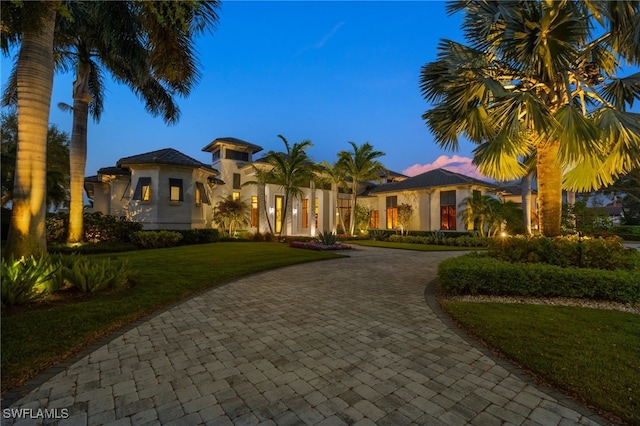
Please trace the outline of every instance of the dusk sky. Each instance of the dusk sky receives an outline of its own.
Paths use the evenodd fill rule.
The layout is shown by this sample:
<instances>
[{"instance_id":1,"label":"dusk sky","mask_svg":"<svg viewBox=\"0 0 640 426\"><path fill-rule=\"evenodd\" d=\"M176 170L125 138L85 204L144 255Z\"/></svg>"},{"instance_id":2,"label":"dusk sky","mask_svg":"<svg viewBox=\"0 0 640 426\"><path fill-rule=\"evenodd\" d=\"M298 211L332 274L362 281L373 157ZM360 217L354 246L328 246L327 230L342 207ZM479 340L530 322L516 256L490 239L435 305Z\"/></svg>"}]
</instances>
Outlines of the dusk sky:
<instances>
[{"instance_id":1,"label":"dusk sky","mask_svg":"<svg viewBox=\"0 0 640 426\"><path fill-rule=\"evenodd\" d=\"M460 16L447 17L444 2L336 2L261 2L227 1L222 4L219 27L213 34L199 38L197 43L202 73L201 79L189 98L179 100L181 118L178 124L171 126L145 112L143 103L134 96L126 86L108 82L104 112L100 123L89 122L87 175L95 174L99 168L114 165L119 158L168 147L173 147L203 162L210 163L209 155L200 149L217 137L236 137L273 150L284 148L277 135L282 134L292 143L310 138L314 145L310 152L313 160L334 162L338 151L350 148L348 140L360 144L367 142L387 154L381 159L388 169L413 175L422 171L421 166L436 162L440 165L447 163L439 156L455 154L438 149L421 116L428 106L420 96L418 80L421 66L435 59L439 38L461 39ZM71 114L56 107L59 102L71 103L72 75L57 74L55 78L50 121L64 131L71 132ZM12 65L12 59L2 57L2 82L3 88ZM469 157L473 146L465 143L459 157Z\"/></svg>"}]
</instances>

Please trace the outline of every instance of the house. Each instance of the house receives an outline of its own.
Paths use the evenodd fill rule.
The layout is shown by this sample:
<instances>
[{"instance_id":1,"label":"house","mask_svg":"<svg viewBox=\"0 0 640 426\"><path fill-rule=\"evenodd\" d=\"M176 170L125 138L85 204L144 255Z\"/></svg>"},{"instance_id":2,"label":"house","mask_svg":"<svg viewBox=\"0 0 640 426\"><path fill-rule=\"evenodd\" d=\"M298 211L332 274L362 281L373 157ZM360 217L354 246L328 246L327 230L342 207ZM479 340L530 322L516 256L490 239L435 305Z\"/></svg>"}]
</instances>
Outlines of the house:
<instances>
[{"instance_id":1,"label":"house","mask_svg":"<svg viewBox=\"0 0 640 426\"><path fill-rule=\"evenodd\" d=\"M440 168L394 182L375 186L364 193L360 199L370 210L370 228L377 229L396 229L398 225L397 207L403 203L413 206L414 213L408 229L428 231L438 230L449 231L465 231L468 227L457 214L458 206L466 198L472 196L475 191L483 194L495 192L497 188L494 184Z\"/></svg>"},{"instance_id":2,"label":"house","mask_svg":"<svg viewBox=\"0 0 640 426\"><path fill-rule=\"evenodd\" d=\"M213 211L218 202L228 197L245 201L250 207L250 222L247 228L250 232L283 233L287 235L314 236L320 232L336 230L344 219L346 227L351 215L351 194L333 184L310 181L300 186L300 196L290 201L285 216L284 193L280 186L259 181L257 172L271 167L264 157L254 158L264 148L231 136L213 140L201 150L211 154L211 165L205 164L174 149L168 148L119 159L115 167L100 168L97 175L85 178L85 188L93 203L89 210L111 215L124 216L132 220L142 222L145 229L188 229L215 227ZM415 230L465 231L468 226L457 214L459 204L475 192L492 193L498 188L493 184L442 169L436 169L411 178L389 170L382 173L377 181L363 182L357 203L370 211L370 227L376 229L394 229L398 227L397 206L404 203L414 206L414 214L408 229Z\"/></svg>"},{"instance_id":3,"label":"house","mask_svg":"<svg viewBox=\"0 0 640 426\"><path fill-rule=\"evenodd\" d=\"M100 169L97 175L85 178L85 189L93 204L89 211L118 216L124 216L131 220L142 222L145 229L190 229L212 227L212 195L216 187L224 183L218 178L219 172L214 168L171 148L168 148L120 159L115 166Z\"/></svg>"}]
</instances>

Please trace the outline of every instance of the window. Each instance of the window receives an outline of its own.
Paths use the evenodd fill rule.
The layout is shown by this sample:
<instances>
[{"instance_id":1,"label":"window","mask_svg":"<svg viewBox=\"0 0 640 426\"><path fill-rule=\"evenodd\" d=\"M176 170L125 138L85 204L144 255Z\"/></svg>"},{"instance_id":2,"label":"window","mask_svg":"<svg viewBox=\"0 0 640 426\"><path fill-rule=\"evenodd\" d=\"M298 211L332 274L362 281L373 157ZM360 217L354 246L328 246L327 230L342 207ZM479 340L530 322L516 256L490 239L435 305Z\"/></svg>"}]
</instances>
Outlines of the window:
<instances>
[{"instance_id":1,"label":"window","mask_svg":"<svg viewBox=\"0 0 640 426\"><path fill-rule=\"evenodd\" d=\"M241 189L241 175L238 173L234 173L233 176L233 189Z\"/></svg>"},{"instance_id":2,"label":"window","mask_svg":"<svg viewBox=\"0 0 640 426\"><path fill-rule=\"evenodd\" d=\"M441 220L441 230L456 230L456 191L454 190L452 191L441 191L440 194Z\"/></svg>"},{"instance_id":3,"label":"window","mask_svg":"<svg viewBox=\"0 0 640 426\"><path fill-rule=\"evenodd\" d=\"M230 149L226 149L225 152L226 152L225 159L244 161L249 161L249 155L247 152L243 152Z\"/></svg>"},{"instance_id":4,"label":"window","mask_svg":"<svg viewBox=\"0 0 640 426\"><path fill-rule=\"evenodd\" d=\"M232 194L232 198L235 202L236 201L240 199L240 192L233 192Z\"/></svg>"},{"instance_id":5,"label":"window","mask_svg":"<svg viewBox=\"0 0 640 426\"><path fill-rule=\"evenodd\" d=\"M282 230L282 218L284 203L284 197L282 196L276 196L275 199L275 232L279 234Z\"/></svg>"},{"instance_id":6,"label":"window","mask_svg":"<svg viewBox=\"0 0 640 426\"><path fill-rule=\"evenodd\" d=\"M221 153L220 148L212 153L212 161L214 161L214 162L220 159L221 157Z\"/></svg>"},{"instance_id":7,"label":"window","mask_svg":"<svg viewBox=\"0 0 640 426\"><path fill-rule=\"evenodd\" d=\"M195 199L196 205L201 205L202 203L209 204L210 204L210 201L207 194L204 184L201 182L196 182L195 185L196 185L195 192Z\"/></svg>"},{"instance_id":8,"label":"window","mask_svg":"<svg viewBox=\"0 0 640 426\"><path fill-rule=\"evenodd\" d=\"M179 202L183 201L183 183L182 179L177 179L171 178L169 179L170 193L170 202Z\"/></svg>"},{"instance_id":9,"label":"window","mask_svg":"<svg viewBox=\"0 0 640 426\"><path fill-rule=\"evenodd\" d=\"M379 211L377 210L372 210L370 213L370 222L369 227L372 229L379 229Z\"/></svg>"},{"instance_id":10,"label":"window","mask_svg":"<svg viewBox=\"0 0 640 426\"><path fill-rule=\"evenodd\" d=\"M251 226L257 228L259 224L258 202L258 197L256 196L252 196L251 199Z\"/></svg>"},{"instance_id":11,"label":"window","mask_svg":"<svg viewBox=\"0 0 640 426\"><path fill-rule=\"evenodd\" d=\"M308 228L309 226L309 199L303 199L302 202L302 228Z\"/></svg>"},{"instance_id":12,"label":"window","mask_svg":"<svg viewBox=\"0 0 640 426\"><path fill-rule=\"evenodd\" d=\"M396 229L398 225L397 224L397 196L387 196L386 199L386 229Z\"/></svg>"},{"instance_id":13,"label":"window","mask_svg":"<svg viewBox=\"0 0 640 426\"><path fill-rule=\"evenodd\" d=\"M135 191L134 190L133 200L138 200L147 202L150 201L151 187L151 177L140 177L138 180Z\"/></svg>"}]
</instances>

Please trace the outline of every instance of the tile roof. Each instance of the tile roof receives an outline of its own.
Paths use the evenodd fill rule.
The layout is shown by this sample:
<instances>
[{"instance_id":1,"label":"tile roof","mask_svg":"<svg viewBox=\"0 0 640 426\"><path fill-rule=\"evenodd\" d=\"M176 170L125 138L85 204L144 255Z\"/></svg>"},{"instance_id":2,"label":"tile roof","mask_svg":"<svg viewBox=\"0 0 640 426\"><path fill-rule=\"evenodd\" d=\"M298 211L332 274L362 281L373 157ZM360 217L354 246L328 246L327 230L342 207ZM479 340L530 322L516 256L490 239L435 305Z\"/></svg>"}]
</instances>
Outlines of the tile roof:
<instances>
[{"instance_id":1,"label":"tile roof","mask_svg":"<svg viewBox=\"0 0 640 426\"><path fill-rule=\"evenodd\" d=\"M497 186L494 184L464 175L439 168L414 176L402 181L379 185L371 189L368 193L396 192L401 191L444 186L459 185L467 185L471 184L494 188Z\"/></svg>"},{"instance_id":2,"label":"tile roof","mask_svg":"<svg viewBox=\"0 0 640 426\"><path fill-rule=\"evenodd\" d=\"M213 150L215 145L219 143L224 143L232 145L243 148L247 148L253 153L255 153L263 150L262 147L240 139L232 137L224 137L220 138L217 138L204 147L201 151L210 152Z\"/></svg>"},{"instance_id":3,"label":"tile roof","mask_svg":"<svg viewBox=\"0 0 640 426\"><path fill-rule=\"evenodd\" d=\"M128 164L162 164L175 165L194 168L203 168L208 170L217 174L219 172L210 166L203 163L176 150L171 148L166 148L159 150L150 152L128 157L122 158L117 162L117 167L121 167Z\"/></svg>"}]
</instances>

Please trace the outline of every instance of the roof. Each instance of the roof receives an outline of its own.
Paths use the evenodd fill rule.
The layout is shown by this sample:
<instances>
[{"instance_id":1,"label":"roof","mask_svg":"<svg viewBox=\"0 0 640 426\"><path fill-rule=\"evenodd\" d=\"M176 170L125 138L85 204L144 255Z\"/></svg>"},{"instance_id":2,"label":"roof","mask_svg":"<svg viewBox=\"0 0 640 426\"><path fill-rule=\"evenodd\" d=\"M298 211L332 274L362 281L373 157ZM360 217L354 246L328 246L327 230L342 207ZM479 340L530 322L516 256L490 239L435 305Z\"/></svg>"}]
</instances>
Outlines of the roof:
<instances>
[{"instance_id":1,"label":"roof","mask_svg":"<svg viewBox=\"0 0 640 426\"><path fill-rule=\"evenodd\" d=\"M522 185L520 184L512 184L510 185L500 185L498 188L499 191L504 193L504 195L522 196ZM532 194L537 194L537 190L536 190L532 188L531 191Z\"/></svg>"},{"instance_id":2,"label":"roof","mask_svg":"<svg viewBox=\"0 0 640 426\"><path fill-rule=\"evenodd\" d=\"M407 178L409 177L405 175L397 172L392 171L387 169L387 170L380 172L379 175L380 177L401 178Z\"/></svg>"},{"instance_id":3,"label":"roof","mask_svg":"<svg viewBox=\"0 0 640 426\"><path fill-rule=\"evenodd\" d=\"M232 145L236 147L248 150L252 153L255 153L263 150L262 147L240 139L232 137L224 137L220 138L217 138L204 147L202 151L208 152L212 152L216 145L221 144L225 144Z\"/></svg>"},{"instance_id":4,"label":"roof","mask_svg":"<svg viewBox=\"0 0 640 426\"><path fill-rule=\"evenodd\" d=\"M131 171L127 168L115 167L111 166L113 167L107 167L101 168L98 170L98 174L101 175L130 175Z\"/></svg>"},{"instance_id":5,"label":"roof","mask_svg":"<svg viewBox=\"0 0 640 426\"><path fill-rule=\"evenodd\" d=\"M210 166L203 163L176 150L171 148L166 148L159 150L150 152L128 157L121 158L117 163L117 167L121 167L128 164L164 164L195 168L201 168L206 169L213 173L218 173L218 171Z\"/></svg>"},{"instance_id":6,"label":"roof","mask_svg":"<svg viewBox=\"0 0 640 426\"><path fill-rule=\"evenodd\" d=\"M371 189L369 193L395 192L409 190L457 185L477 185L494 188L496 187L494 184L471 177L439 168L414 176L402 181L379 185Z\"/></svg>"}]
</instances>

